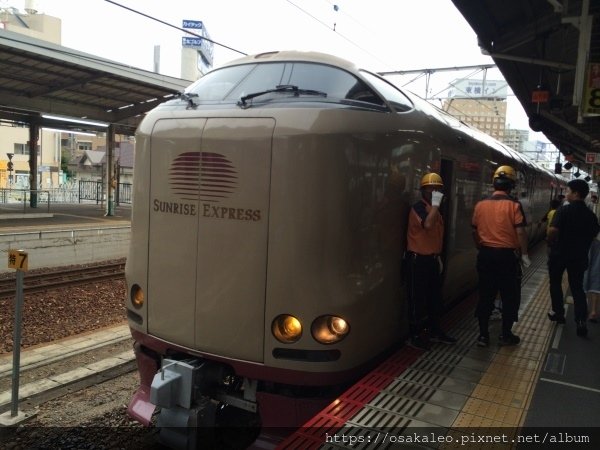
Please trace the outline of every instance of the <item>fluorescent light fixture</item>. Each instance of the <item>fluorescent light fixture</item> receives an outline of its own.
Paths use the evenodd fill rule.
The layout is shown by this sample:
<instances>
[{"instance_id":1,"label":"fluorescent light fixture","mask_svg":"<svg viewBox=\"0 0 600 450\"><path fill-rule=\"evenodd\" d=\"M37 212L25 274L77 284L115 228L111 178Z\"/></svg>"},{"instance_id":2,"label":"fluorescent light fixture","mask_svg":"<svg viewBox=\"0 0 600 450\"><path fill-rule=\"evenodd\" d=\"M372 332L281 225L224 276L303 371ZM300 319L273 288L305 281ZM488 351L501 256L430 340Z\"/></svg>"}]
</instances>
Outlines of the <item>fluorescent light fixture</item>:
<instances>
[{"instance_id":1,"label":"fluorescent light fixture","mask_svg":"<svg viewBox=\"0 0 600 450\"><path fill-rule=\"evenodd\" d=\"M97 133L85 132L76 131L64 129L60 129L48 128L44 127L43 130L55 132L73 134L89 136L97 136Z\"/></svg>"},{"instance_id":2,"label":"fluorescent light fixture","mask_svg":"<svg viewBox=\"0 0 600 450\"><path fill-rule=\"evenodd\" d=\"M107 127L110 125L107 123L94 121L85 119L81 119L68 117L52 115L42 114L42 117L47 119L63 121L71 123L83 124L88 125L102 127Z\"/></svg>"}]
</instances>

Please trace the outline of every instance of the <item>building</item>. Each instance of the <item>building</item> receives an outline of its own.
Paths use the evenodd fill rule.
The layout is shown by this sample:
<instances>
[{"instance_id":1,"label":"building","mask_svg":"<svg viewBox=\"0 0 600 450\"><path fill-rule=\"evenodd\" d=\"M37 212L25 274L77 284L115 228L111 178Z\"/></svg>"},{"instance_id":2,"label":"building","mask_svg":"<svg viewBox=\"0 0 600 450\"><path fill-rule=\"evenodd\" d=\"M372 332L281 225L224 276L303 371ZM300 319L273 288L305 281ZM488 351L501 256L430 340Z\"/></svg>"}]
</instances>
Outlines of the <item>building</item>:
<instances>
[{"instance_id":1,"label":"building","mask_svg":"<svg viewBox=\"0 0 600 450\"><path fill-rule=\"evenodd\" d=\"M526 152L526 145L529 140L529 130L521 130L517 129L507 128L504 133L504 136L502 142L513 149L518 151L522 153Z\"/></svg>"},{"instance_id":2,"label":"building","mask_svg":"<svg viewBox=\"0 0 600 450\"><path fill-rule=\"evenodd\" d=\"M93 181L102 182L104 173L106 169L106 145L95 147L95 150L87 149L78 152L69 162L68 167L73 179L80 181ZM114 151L116 179L119 183L131 184L133 180L133 168L135 148L133 140L124 140L126 141L116 142Z\"/></svg>"},{"instance_id":3,"label":"building","mask_svg":"<svg viewBox=\"0 0 600 450\"><path fill-rule=\"evenodd\" d=\"M443 104L443 109L463 122L474 127L498 140L503 142L505 133L507 105L506 101L507 93L507 83L503 80L485 80L462 79L453 81L448 90L448 97Z\"/></svg>"},{"instance_id":4,"label":"building","mask_svg":"<svg viewBox=\"0 0 600 450\"><path fill-rule=\"evenodd\" d=\"M5 121L0 119L0 146L3 150L0 154L0 188L28 189L30 172L29 159L29 130L26 126ZM12 7L0 7L0 28L57 44L61 43L61 19L37 13L34 1L25 1L26 12L22 12ZM38 180L40 189L47 189L60 186L62 180L60 168L61 162L61 142L60 133L42 127L38 144Z\"/></svg>"}]
</instances>

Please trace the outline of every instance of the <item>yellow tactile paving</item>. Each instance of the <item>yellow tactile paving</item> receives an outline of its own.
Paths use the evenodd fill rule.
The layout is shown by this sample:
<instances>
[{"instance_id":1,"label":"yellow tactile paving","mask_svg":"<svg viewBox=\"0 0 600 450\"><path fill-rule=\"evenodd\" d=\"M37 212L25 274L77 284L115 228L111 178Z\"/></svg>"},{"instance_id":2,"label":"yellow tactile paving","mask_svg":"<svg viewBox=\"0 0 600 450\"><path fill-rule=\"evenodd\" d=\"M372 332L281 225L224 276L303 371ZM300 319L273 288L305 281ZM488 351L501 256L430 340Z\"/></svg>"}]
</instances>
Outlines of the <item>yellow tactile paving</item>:
<instances>
[{"instance_id":1,"label":"yellow tactile paving","mask_svg":"<svg viewBox=\"0 0 600 450\"><path fill-rule=\"evenodd\" d=\"M530 359L515 357L514 355L502 354L497 354L494 359L494 363L497 363L506 366L510 366L524 369L533 370L537 370L538 362Z\"/></svg>"},{"instance_id":2,"label":"yellow tactile paving","mask_svg":"<svg viewBox=\"0 0 600 450\"><path fill-rule=\"evenodd\" d=\"M521 408L525 406L528 398L527 394L479 384L474 390L471 395L471 397L486 400L490 400L496 403L506 406Z\"/></svg>"},{"instance_id":3,"label":"yellow tactile paving","mask_svg":"<svg viewBox=\"0 0 600 450\"><path fill-rule=\"evenodd\" d=\"M502 375L492 375L486 373L479 382L482 384L501 389L506 389L518 392L529 392L529 387L530 381L525 381L517 379L508 378Z\"/></svg>"},{"instance_id":4,"label":"yellow tactile paving","mask_svg":"<svg viewBox=\"0 0 600 450\"><path fill-rule=\"evenodd\" d=\"M468 428L475 427L477 435L484 435L486 428L496 429L501 428L515 435L523 422L532 397L535 384L542 366L546 349L555 325L548 321L546 315L549 310L548 278L540 284L537 292L521 314L520 320L514 327L515 333L522 338L520 345L514 346L499 347L490 364L451 427L456 434L458 441L453 444L444 444L439 448L448 449L461 447L460 438ZM489 448L489 443L469 445L469 448ZM494 444L494 448L512 448L514 444Z\"/></svg>"},{"instance_id":5,"label":"yellow tactile paving","mask_svg":"<svg viewBox=\"0 0 600 450\"><path fill-rule=\"evenodd\" d=\"M509 355L516 357L525 358L536 360L539 358L539 353L545 351L546 345L523 342L518 346L508 346L502 347L498 350L498 354ZM515 334L519 334L517 330L515 330Z\"/></svg>"},{"instance_id":6,"label":"yellow tactile paving","mask_svg":"<svg viewBox=\"0 0 600 450\"><path fill-rule=\"evenodd\" d=\"M494 421L502 423L502 426L518 426L522 412L521 408L510 407L499 404L493 401L478 399L474 398L470 398L463 407L463 411L465 414L469 414Z\"/></svg>"},{"instance_id":7,"label":"yellow tactile paving","mask_svg":"<svg viewBox=\"0 0 600 450\"><path fill-rule=\"evenodd\" d=\"M502 364L494 360L489 366L486 373L493 376L498 376L515 379L523 381L528 381L532 379L535 374L534 370L508 365Z\"/></svg>"},{"instance_id":8,"label":"yellow tactile paving","mask_svg":"<svg viewBox=\"0 0 600 450\"><path fill-rule=\"evenodd\" d=\"M467 428L476 427L478 433L483 428L495 428L506 427L511 428L515 426L501 421L486 417L465 412L461 412L456 418L452 428L457 429L462 429Z\"/></svg>"}]
</instances>

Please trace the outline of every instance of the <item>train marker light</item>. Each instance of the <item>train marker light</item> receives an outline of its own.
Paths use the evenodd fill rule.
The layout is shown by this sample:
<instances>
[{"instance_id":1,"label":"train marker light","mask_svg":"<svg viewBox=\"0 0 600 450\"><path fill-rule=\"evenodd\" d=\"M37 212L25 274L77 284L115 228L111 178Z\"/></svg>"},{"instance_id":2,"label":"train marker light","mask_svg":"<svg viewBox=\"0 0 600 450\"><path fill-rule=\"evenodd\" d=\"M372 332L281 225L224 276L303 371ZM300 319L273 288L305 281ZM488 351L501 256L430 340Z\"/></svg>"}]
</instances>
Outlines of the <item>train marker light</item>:
<instances>
[{"instance_id":1,"label":"train marker light","mask_svg":"<svg viewBox=\"0 0 600 450\"><path fill-rule=\"evenodd\" d=\"M299 319L291 315L284 314L276 317L272 324L272 332L276 339L283 343L293 343L300 339L302 332L302 325Z\"/></svg>"},{"instance_id":2,"label":"train marker light","mask_svg":"<svg viewBox=\"0 0 600 450\"><path fill-rule=\"evenodd\" d=\"M314 320L311 328L311 332L315 340L323 344L332 344L341 341L349 333L350 329L348 322L344 319L338 316L328 315L321 316Z\"/></svg>"}]
</instances>

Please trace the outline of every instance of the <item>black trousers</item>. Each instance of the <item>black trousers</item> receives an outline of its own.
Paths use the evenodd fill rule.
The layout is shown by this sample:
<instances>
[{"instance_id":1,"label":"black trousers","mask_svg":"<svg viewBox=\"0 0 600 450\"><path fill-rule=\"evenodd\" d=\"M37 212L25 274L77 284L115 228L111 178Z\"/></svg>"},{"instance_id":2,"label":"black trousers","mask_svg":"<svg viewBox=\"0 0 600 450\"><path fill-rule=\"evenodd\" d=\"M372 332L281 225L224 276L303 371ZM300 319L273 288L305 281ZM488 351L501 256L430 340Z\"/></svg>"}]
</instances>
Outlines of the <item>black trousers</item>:
<instances>
[{"instance_id":1,"label":"black trousers","mask_svg":"<svg viewBox=\"0 0 600 450\"><path fill-rule=\"evenodd\" d=\"M487 337L489 318L494 307L494 300L499 292L502 302L502 327L503 333L510 332L514 322L518 321L518 313L520 305L522 272L519 257L513 249L501 248L481 247L477 259L477 268L479 280L479 299L475 314L479 321L481 334Z\"/></svg>"},{"instance_id":2,"label":"black trousers","mask_svg":"<svg viewBox=\"0 0 600 450\"><path fill-rule=\"evenodd\" d=\"M586 295L583 288L583 284L584 274L588 266L588 257L567 260L559 256L551 254L548 260L548 265L552 308L556 315L563 317L565 313L564 304L564 297L562 285L563 273L567 271L570 290L573 296L575 321L586 321L588 313Z\"/></svg>"},{"instance_id":3,"label":"black trousers","mask_svg":"<svg viewBox=\"0 0 600 450\"><path fill-rule=\"evenodd\" d=\"M437 257L433 256L423 256L412 253L407 253L404 262L406 269L408 292L408 312L410 331L413 335L418 334L422 329L426 327L435 332L440 331L440 320L442 309L441 280L440 269Z\"/></svg>"}]
</instances>

